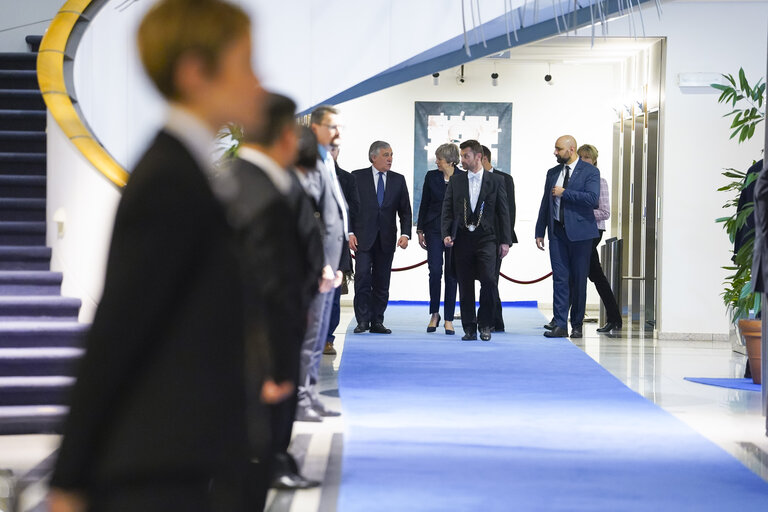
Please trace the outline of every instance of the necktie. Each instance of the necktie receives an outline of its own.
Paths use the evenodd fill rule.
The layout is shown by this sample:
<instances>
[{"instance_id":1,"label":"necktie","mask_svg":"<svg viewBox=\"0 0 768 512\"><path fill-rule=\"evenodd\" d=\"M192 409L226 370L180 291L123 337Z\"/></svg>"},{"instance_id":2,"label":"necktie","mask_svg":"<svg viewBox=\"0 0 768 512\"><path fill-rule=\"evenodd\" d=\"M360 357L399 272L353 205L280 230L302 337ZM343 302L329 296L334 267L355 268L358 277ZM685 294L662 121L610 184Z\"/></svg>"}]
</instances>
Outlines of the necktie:
<instances>
[{"instance_id":1,"label":"necktie","mask_svg":"<svg viewBox=\"0 0 768 512\"><path fill-rule=\"evenodd\" d=\"M378 172L378 179L377 190L376 190L378 205L381 206L383 202L384 198L385 187L383 178L384 174L383 172Z\"/></svg>"},{"instance_id":2,"label":"necktie","mask_svg":"<svg viewBox=\"0 0 768 512\"><path fill-rule=\"evenodd\" d=\"M559 219L561 223L564 223L564 206L562 196L559 199ZM566 165L564 170L566 171L563 183L563 188L567 188L570 176L570 166Z\"/></svg>"}]
</instances>

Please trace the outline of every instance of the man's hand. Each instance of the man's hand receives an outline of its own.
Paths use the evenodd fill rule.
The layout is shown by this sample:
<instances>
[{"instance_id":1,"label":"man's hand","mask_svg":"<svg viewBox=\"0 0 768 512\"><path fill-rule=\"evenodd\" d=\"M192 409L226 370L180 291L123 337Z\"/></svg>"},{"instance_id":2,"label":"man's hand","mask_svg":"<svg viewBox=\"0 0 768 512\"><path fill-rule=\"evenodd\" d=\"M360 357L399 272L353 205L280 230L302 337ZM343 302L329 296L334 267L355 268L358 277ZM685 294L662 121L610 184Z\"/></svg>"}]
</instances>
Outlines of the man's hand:
<instances>
[{"instance_id":1,"label":"man's hand","mask_svg":"<svg viewBox=\"0 0 768 512\"><path fill-rule=\"evenodd\" d=\"M322 274L319 280L319 293L325 293L332 290L334 287L334 283L336 276L331 266L327 264L322 270Z\"/></svg>"},{"instance_id":2,"label":"man's hand","mask_svg":"<svg viewBox=\"0 0 768 512\"><path fill-rule=\"evenodd\" d=\"M453 239L449 236L448 236L444 238L444 243L445 247L451 247L455 244L454 243Z\"/></svg>"},{"instance_id":3,"label":"man's hand","mask_svg":"<svg viewBox=\"0 0 768 512\"><path fill-rule=\"evenodd\" d=\"M418 233L418 236L419 244L422 248L426 250L427 248L425 239L425 235L422 233Z\"/></svg>"},{"instance_id":4,"label":"man's hand","mask_svg":"<svg viewBox=\"0 0 768 512\"><path fill-rule=\"evenodd\" d=\"M354 234L350 234L349 237L349 249L355 252L357 251L358 242L356 237Z\"/></svg>"},{"instance_id":5,"label":"man's hand","mask_svg":"<svg viewBox=\"0 0 768 512\"><path fill-rule=\"evenodd\" d=\"M47 500L48 502L48 510L51 512L85 512L87 505L85 498L81 495L77 493L55 489L51 489L48 494Z\"/></svg>"},{"instance_id":6,"label":"man's hand","mask_svg":"<svg viewBox=\"0 0 768 512\"><path fill-rule=\"evenodd\" d=\"M539 250L544 251L545 244L544 242L544 238L542 237L538 237L534 240L536 240L536 245Z\"/></svg>"},{"instance_id":7,"label":"man's hand","mask_svg":"<svg viewBox=\"0 0 768 512\"><path fill-rule=\"evenodd\" d=\"M552 195L556 197L560 197L562 196L565 189L565 188L557 186L554 186L552 190Z\"/></svg>"},{"instance_id":8,"label":"man's hand","mask_svg":"<svg viewBox=\"0 0 768 512\"><path fill-rule=\"evenodd\" d=\"M292 382L288 381L285 381L278 383L271 379L266 379L262 386L261 395L261 401L266 404L276 404L288 398L294 390L294 386Z\"/></svg>"},{"instance_id":9,"label":"man's hand","mask_svg":"<svg viewBox=\"0 0 768 512\"><path fill-rule=\"evenodd\" d=\"M406 249L408 245L409 239L404 235L402 235L399 239L396 245L402 249Z\"/></svg>"},{"instance_id":10,"label":"man's hand","mask_svg":"<svg viewBox=\"0 0 768 512\"><path fill-rule=\"evenodd\" d=\"M333 289L337 288L342 285L343 278L343 274L341 270L337 270L335 276L333 284Z\"/></svg>"},{"instance_id":11,"label":"man's hand","mask_svg":"<svg viewBox=\"0 0 768 512\"><path fill-rule=\"evenodd\" d=\"M510 246L507 244L501 244L499 247L499 257L503 259L508 253L509 251Z\"/></svg>"}]
</instances>

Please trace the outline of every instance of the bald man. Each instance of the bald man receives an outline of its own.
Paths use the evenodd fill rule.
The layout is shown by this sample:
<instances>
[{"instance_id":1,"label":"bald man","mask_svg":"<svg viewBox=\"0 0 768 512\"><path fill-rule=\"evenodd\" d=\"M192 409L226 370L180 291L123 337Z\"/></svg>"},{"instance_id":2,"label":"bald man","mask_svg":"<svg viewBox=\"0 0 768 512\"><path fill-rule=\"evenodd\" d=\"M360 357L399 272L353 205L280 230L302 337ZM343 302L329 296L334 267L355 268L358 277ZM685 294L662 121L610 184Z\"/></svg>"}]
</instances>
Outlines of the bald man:
<instances>
[{"instance_id":1,"label":"bald man","mask_svg":"<svg viewBox=\"0 0 768 512\"><path fill-rule=\"evenodd\" d=\"M554 329L543 332L547 338L568 337L567 325L569 309L572 329L570 338L581 338L586 299L586 287L593 239L599 236L594 211L598 206L600 190L600 175L597 168L579 159L577 151L577 142L573 136L565 135L557 139L554 152L558 165L547 171L545 186L535 230L536 247L541 250L545 249L544 234L548 231L550 257L553 276L553 304L555 323Z\"/></svg>"}]
</instances>

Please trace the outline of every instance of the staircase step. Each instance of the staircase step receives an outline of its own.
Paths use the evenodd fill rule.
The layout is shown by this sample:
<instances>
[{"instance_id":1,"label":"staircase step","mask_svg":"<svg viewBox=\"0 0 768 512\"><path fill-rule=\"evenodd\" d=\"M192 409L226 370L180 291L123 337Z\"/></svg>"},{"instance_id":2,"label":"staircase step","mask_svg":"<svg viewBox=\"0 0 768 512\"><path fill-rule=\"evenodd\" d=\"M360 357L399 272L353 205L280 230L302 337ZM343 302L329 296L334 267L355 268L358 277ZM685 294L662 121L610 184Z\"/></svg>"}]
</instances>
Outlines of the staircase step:
<instances>
[{"instance_id":1,"label":"staircase step","mask_svg":"<svg viewBox=\"0 0 768 512\"><path fill-rule=\"evenodd\" d=\"M60 295L62 277L62 273L58 272L44 271L0 271L0 296L15 296Z\"/></svg>"},{"instance_id":2,"label":"staircase step","mask_svg":"<svg viewBox=\"0 0 768 512\"><path fill-rule=\"evenodd\" d=\"M46 200L41 198L12 198L2 197L0 200L0 221L45 221L46 217Z\"/></svg>"},{"instance_id":3,"label":"staircase step","mask_svg":"<svg viewBox=\"0 0 768 512\"><path fill-rule=\"evenodd\" d=\"M63 347L41 347L37 348L0 348L0 377L25 376L75 376L78 360L82 357L84 350L79 348Z\"/></svg>"},{"instance_id":4,"label":"staircase step","mask_svg":"<svg viewBox=\"0 0 768 512\"><path fill-rule=\"evenodd\" d=\"M0 110L0 130L8 130L45 131L46 125L46 111L16 110Z\"/></svg>"},{"instance_id":5,"label":"staircase step","mask_svg":"<svg viewBox=\"0 0 768 512\"><path fill-rule=\"evenodd\" d=\"M28 175L46 175L46 154L40 153L19 153L21 152L6 153L0 152L0 175L17 175L21 174Z\"/></svg>"},{"instance_id":6,"label":"staircase step","mask_svg":"<svg viewBox=\"0 0 768 512\"><path fill-rule=\"evenodd\" d=\"M12 131L0 131L0 152L17 152L40 153L46 153L46 133L43 131L38 132L28 131Z\"/></svg>"},{"instance_id":7,"label":"staircase step","mask_svg":"<svg viewBox=\"0 0 768 512\"><path fill-rule=\"evenodd\" d=\"M47 347L79 347L83 346L85 335L91 325L72 321L57 320L44 322L28 321L3 321L0 325L0 347L10 348Z\"/></svg>"},{"instance_id":8,"label":"staircase step","mask_svg":"<svg viewBox=\"0 0 768 512\"><path fill-rule=\"evenodd\" d=\"M52 250L47 247L21 246L4 246L0 248L0 270L49 270Z\"/></svg>"},{"instance_id":9,"label":"staircase step","mask_svg":"<svg viewBox=\"0 0 768 512\"><path fill-rule=\"evenodd\" d=\"M38 52L42 39L42 35L28 35L25 37L25 41L28 45L31 52Z\"/></svg>"},{"instance_id":10,"label":"staircase step","mask_svg":"<svg viewBox=\"0 0 768 512\"><path fill-rule=\"evenodd\" d=\"M37 53L21 52L16 53L0 53L0 69L21 69L32 70L36 69L37 57Z\"/></svg>"},{"instance_id":11,"label":"staircase step","mask_svg":"<svg viewBox=\"0 0 768 512\"><path fill-rule=\"evenodd\" d=\"M8 89L39 90L39 86L37 78L37 72L34 70L4 70L0 69L0 89Z\"/></svg>"},{"instance_id":12,"label":"staircase step","mask_svg":"<svg viewBox=\"0 0 768 512\"><path fill-rule=\"evenodd\" d=\"M51 296L16 296L10 297L0 296L0 317L4 321L53 320L70 319L75 320L78 316L81 303L80 299L67 297Z\"/></svg>"},{"instance_id":13,"label":"staircase step","mask_svg":"<svg viewBox=\"0 0 768 512\"><path fill-rule=\"evenodd\" d=\"M0 435L47 434L61 434L64 420L68 411L68 407L57 405L35 405L33 406L12 406L0 407Z\"/></svg>"},{"instance_id":14,"label":"staircase step","mask_svg":"<svg viewBox=\"0 0 768 512\"><path fill-rule=\"evenodd\" d=\"M0 175L0 198L33 198L44 199L46 196L46 190L47 176L43 175Z\"/></svg>"},{"instance_id":15,"label":"staircase step","mask_svg":"<svg viewBox=\"0 0 768 512\"><path fill-rule=\"evenodd\" d=\"M40 91L29 90L0 89L0 109L31 110L44 111L46 107Z\"/></svg>"},{"instance_id":16,"label":"staircase step","mask_svg":"<svg viewBox=\"0 0 768 512\"><path fill-rule=\"evenodd\" d=\"M46 242L46 222L2 221L0 224L0 245L7 246L45 246Z\"/></svg>"},{"instance_id":17,"label":"staircase step","mask_svg":"<svg viewBox=\"0 0 768 512\"><path fill-rule=\"evenodd\" d=\"M0 377L0 406L23 406L43 404L52 405L67 405L69 394L75 379L67 376L32 376L30 377Z\"/></svg>"}]
</instances>

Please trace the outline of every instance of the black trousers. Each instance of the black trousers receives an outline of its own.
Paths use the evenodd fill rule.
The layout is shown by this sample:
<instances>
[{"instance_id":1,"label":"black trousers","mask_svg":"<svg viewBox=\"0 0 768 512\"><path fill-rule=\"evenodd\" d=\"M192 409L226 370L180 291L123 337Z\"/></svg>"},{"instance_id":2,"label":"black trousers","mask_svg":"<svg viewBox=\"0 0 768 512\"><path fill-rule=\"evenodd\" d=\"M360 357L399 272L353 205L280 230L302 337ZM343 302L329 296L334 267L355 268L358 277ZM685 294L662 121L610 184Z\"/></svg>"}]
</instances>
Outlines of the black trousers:
<instances>
[{"instance_id":1,"label":"black trousers","mask_svg":"<svg viewBox=\"0 0 768 512\"><path fill-rule=\"evenodd\" d=\"M600 264L597 248L602 238L604 231L600 230L600 236L593 241L588 278L593 282L597 291L606 310L607 322L618 324L622 324L622 316L616 299Z\"/></svg>"},{"instance_id":2,"label":"black trousers","mask_svg":"<svg viewBox=\"0 0 768 512\"><path fill-rule=\"evenodd\" d=\"M391 273L391 266L394 255L395 247L385 249L381 246L379 234L369 250L358 250L356 254L355 275L355 286L354 309L357 322L382 323L388 302Z\"/></svg>"},{"instance_id":3,"label":"black trousers","mask_svg":"<svg viewBox=\"0 0 768 512\"><path fill-rule=\"evenodd\" d=\"M506 330L504 322L500 297L498 286L499 285L501 264L503 260L499 256L499 247L497 244L496 249L495 282L495 285L493 290L494 296L494 305L492 313L493 318L492 325L497 332ZM478 317L482 315L482 303L478 311Z\"/></svg>"},{"instance_id":4,"label":"black trousers","mask_svg":"<svg viewBox=\"0 0 768 512\"><path fill-rule=\"evenodd\" d=\"M460 296L460 304L462 327L465 333L475 333L478 327L483 328L493 326L494 290L496 288L495 271L497 260L497 251L495 238L480 231L470 232L465 229L460 229L456 237L453 250L454 254L456 272ZM476 316L475 305L475 280L480 281L480 307Z\"/></svg>"}]
</instances>

